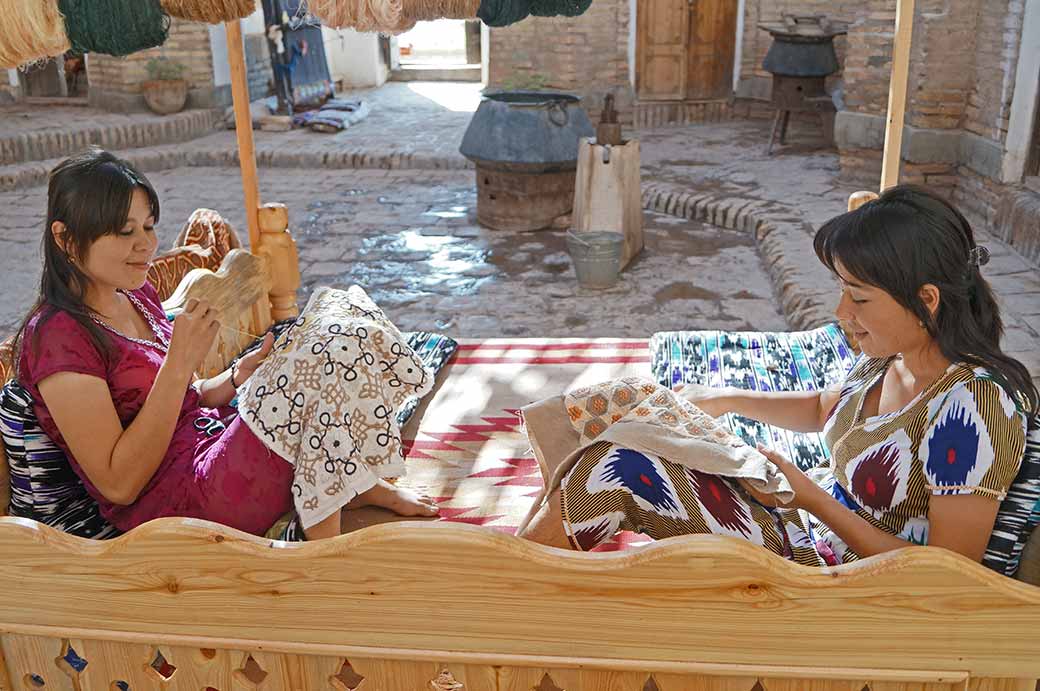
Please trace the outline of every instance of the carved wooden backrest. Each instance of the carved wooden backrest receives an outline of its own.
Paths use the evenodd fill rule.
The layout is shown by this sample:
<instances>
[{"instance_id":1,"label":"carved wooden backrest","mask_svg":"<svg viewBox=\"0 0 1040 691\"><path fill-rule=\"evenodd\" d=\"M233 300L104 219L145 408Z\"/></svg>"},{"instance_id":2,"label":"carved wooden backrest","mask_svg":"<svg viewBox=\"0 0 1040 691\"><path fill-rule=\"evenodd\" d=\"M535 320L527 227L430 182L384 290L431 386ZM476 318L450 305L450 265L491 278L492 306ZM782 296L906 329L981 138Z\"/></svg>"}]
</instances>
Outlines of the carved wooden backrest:
<instances>
[{"instance_id":1,"label":"carved wooden backrest","mask_svg":"<svg viewBox=\"0 0 1040 691\"><path fill-rule=\"evenodd\" d=\"M358 691L754 691L999 691L1031 691L1040 672L1035 633L1040 629L1040 589L1001 577L959 555L941 549L912 547L833 569L813 569L794 564L740 539L704 535L664 540L639 550L610 554L585 554L553 549L476 527L442 523L395 523L374 526L330 540L290 544L250 536L212 523L161 518L112 541L88 542L23 519L1 518L0 523L0 581L0 639L11 689L63 689L92 690L129 689Z\"/></svg>"},{"instance_id":2,"label":"carved wooden backrest","mask_svg":"<svg viewBox=\"0 0 1040 691\"><path fill-rule=\"evenodd\" d=\"M217 273L199 269L189 272L163 306L169 312L176 313L183 310L191 299L206 301L218 311L221 327L216 340L199 373L203 377L213 376L226 368L232 358L264 332L272 323L269 295L272 283L268 259L240 249L230 251Z\"/></svg>"}]
</instances>

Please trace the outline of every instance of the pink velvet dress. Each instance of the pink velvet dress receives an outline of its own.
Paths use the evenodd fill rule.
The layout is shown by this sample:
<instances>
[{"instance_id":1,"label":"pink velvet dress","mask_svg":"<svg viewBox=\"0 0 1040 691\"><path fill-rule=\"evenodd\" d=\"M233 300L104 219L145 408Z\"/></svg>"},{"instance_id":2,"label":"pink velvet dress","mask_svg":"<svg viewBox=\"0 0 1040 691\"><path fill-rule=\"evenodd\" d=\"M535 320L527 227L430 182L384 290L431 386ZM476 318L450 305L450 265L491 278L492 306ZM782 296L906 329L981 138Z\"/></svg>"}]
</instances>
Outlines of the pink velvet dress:
<instances>
[{"instance_id":1,"label":"pink velvet dress","mask_svg":"<svg viewBox=\"0 0 1040 691\"><path fill-rule=\"evenodd\" d=\"M135 502L126 506L110 503L90 481L70 451L39 393L38 384L49 376L61 372L75 372L105 379L123 427L129 426L143 406L163 362L172 330L153 287L148 284L127 294L150 324L156 341L137 340L108 330L113 353L106 357L96 348L87 331L66 312L58 311L40 326L40 314L33 317L24 336L18 379L35 399L35 410L43 431L63 449L91 496L98 501L103 517L123 532L154 518L173 516L199 518L217 522L254 534L263 534L282 515L292 509L293 465L266 447L239 418L234 408L202 408L196 389L187 388L171 443L160 465Z\"/></svg>"}]
</instances>

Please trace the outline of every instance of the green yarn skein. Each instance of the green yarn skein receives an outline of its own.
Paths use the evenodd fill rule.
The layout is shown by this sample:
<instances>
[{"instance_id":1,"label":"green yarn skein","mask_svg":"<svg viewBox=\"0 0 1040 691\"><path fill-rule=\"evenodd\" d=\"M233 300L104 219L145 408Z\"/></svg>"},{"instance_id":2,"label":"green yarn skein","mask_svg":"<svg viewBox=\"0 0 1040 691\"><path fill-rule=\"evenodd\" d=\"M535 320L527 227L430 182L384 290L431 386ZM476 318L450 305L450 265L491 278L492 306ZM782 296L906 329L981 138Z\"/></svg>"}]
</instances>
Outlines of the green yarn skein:
<instances>
[{"instance_id":1,"label":"green yarn skein","mask_svg":"<svg viewBox=\"0 0 1040 691\"><path fill-rule=\"evenodd\" d=\"M59 8L65 19L66 32L74 52L87 52L121 56L162 45L167 39L171 19L163 11L159 0L59 0Z\"/></svg>"},{"instance_id":2,"label":"green yarn skein","mask_svg":"<svg viewBox=\"0 0 1040 691\"><path fill-rule=\"evenodd\" d=\"M504 27L518 22L526 18L530 13L531 0L481 0L477 15L487 26L496 27Z\"/></svg>"},{"instance_id":3,"label":"green yarn skein","mask_svg":"<svg viewBox=\"0 0 1040 691\"><path fill-rule=\"evenodd\" d=\"M581 15L588 10L592 3L592 0L531 0L530 5L530 14L533 16L541 16L545 17L558 16L566 16L573 17Z\"/></svg>"}]
</instances>

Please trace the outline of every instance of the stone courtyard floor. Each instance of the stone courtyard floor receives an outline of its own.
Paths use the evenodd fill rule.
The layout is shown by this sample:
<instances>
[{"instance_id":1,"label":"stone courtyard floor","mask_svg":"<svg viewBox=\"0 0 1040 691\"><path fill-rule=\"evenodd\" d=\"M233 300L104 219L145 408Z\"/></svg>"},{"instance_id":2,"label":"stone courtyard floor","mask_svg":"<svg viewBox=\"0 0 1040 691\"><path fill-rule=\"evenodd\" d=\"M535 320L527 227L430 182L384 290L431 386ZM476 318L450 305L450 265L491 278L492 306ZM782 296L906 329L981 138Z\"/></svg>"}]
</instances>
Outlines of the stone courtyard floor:
<instances>
[{"instance_id":1,"label":"stone courtyard floor","mask_svg":"<svg viewBox=\"0 0 1040 691\"><path fill-rule=\"evenodd\" d=\"M514 233L484 229L475 222L475 176L456 149L479 98L476 84L393 84L363 94L373 105L369 118L336 136L306 132L256 132L262 199L286 203L300 254L304 298L314 286L361 284L403 329L437 329L458 337L527 336L647 336L657 330L706 328L767 330L799 327L827 320L836 295L833 284L812 253L811 235L822 222L843 211L850 188L839 183L836 152L819 148L814 123L792 123L791 144L772 157L764 155L769 123L757 120L667 127L636 133L642 149L646 248L613 290L595 291L577 288L562 230ZM0 333L11 333L37 290L39 240L46 198L45 173L61 157L46 153L62 148L61 133L88 121L95 131L116 120L86 109L41 119L48 127L18 128L0 108L0 152L15 150L9 138L23 137L21 151L40 152L0 166L0 286L7 298L0 307ZM166 248L191 210L202 205L224 212L244 234L245 226L233 131L191 133L201 120L193 115L181 142L176 131L160 145L148 146L126 133L126 147L114 147L147 172L162 198L161 246ZM1040 281L1036 267L981 229L976 230L995 256L984 271L1007 309L1005 348L1040 375ZM42 131L52 138L50 148L28 146L25 138Z\"/></svg>"}]
</instances>

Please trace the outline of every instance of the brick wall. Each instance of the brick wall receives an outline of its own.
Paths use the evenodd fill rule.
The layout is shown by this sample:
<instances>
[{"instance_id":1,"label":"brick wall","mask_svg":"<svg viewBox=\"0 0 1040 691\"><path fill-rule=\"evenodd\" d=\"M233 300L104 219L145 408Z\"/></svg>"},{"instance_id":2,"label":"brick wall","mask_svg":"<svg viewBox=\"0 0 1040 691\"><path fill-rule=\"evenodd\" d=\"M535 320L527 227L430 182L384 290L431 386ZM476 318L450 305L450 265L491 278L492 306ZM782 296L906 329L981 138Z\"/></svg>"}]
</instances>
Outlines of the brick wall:
<instances>
[{"instance_id":1,"label":"brick wall","mask_svg":"<svg viewBox=\"0 0 1040 691\"><path fill-rule=\"evenodd\" d=\"M88 67L90 83L89 98L91 105L115 111L144 110L145 106L141 94L141 83L149 79L146 67L147 62L154 57L162 56L185 65L184 77L189 83L189 98L188 107L210 107L214 106L213 67L208 27L204 24L173 19L167 42L161 47L136 53L122 58L93 54L88 55Z\"/></svg>"},{"instance_id":2,"label":"brick wall","mask_svg":"<svg viewBox=\"0 0 1040 691\"><path fill-rule=\"evenodd\" d=\"M968 131L991 140L1003 143L1007 135L1009 111L1013 94L1013 86L1024 16L1025 0L1011 0L1005 3L994 3L979 14L977 22L977 35L972 89L968 95L963 127Z\"/></svg>"},{"instance_id":3,"label":"brick wall","mask_svg":"<svg viewBox=\"0 0 1040 691\"><path fill-rule=\"evenodd\" d=\"M975 69L976 31L981 5L994 3L984 3L980 0L920 0L916 7L908 84L907 123L913 126L932 129L955 129L961 126L969 92L976 79Z\"/></svg>"},{"instance_id":4,"label":"brick wall","mask_svg":"<svg viewBox=\"0 0 1040 691\"><path fill-rule=\"evenodd\" d=\"M584 97L583 105L595 123L598 118L603 96L608 92L613 92L624 122L631 125L633 97L628 68L629 0L596 0L584 15L574 18L531 18L509 27L490 29L489 87L496 88L509 86L521 88L543 82L542 88L564 90Z\"/></svg>"},{"instance_id":5,"label":"brick wall","mask_svg":"<svg viewBox=\"0 0 1040 691\"><path fill-rule=\"evenodd\" d=\"M9 70L5 69L0 69L0 104L9 103L18 99L21 95L21 89L18 83L12 84L10 82Z\"/></svg>"}]
</instances>

